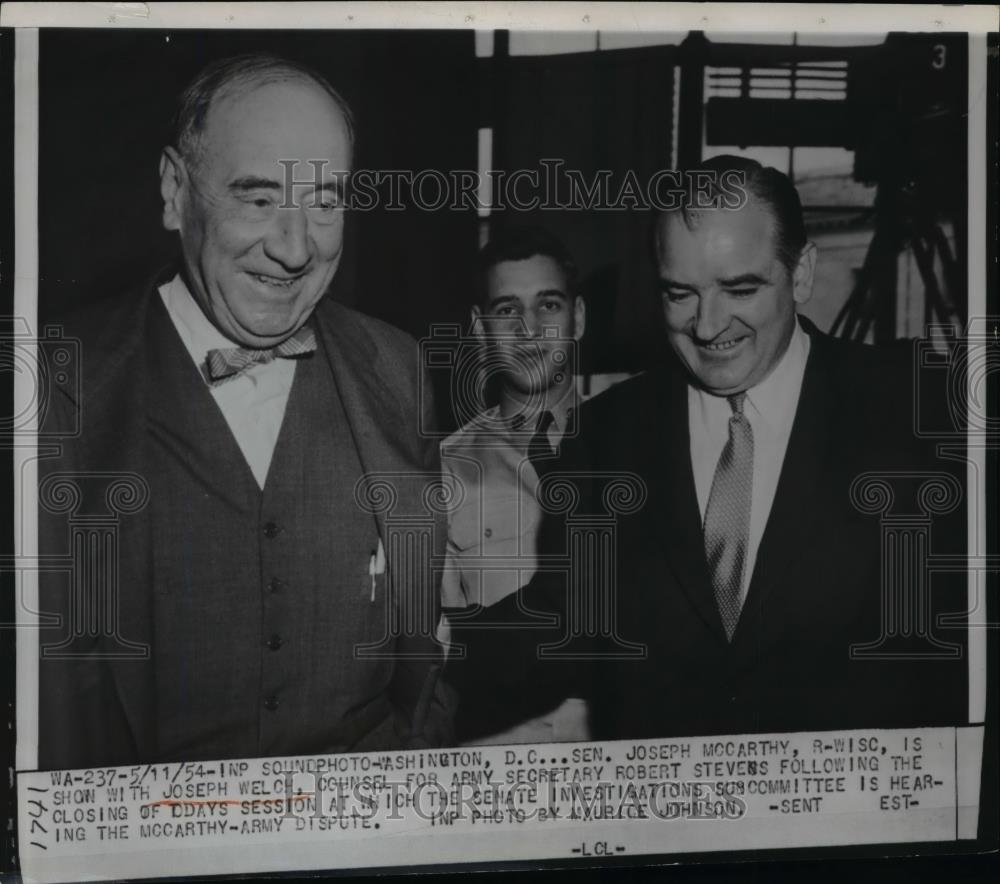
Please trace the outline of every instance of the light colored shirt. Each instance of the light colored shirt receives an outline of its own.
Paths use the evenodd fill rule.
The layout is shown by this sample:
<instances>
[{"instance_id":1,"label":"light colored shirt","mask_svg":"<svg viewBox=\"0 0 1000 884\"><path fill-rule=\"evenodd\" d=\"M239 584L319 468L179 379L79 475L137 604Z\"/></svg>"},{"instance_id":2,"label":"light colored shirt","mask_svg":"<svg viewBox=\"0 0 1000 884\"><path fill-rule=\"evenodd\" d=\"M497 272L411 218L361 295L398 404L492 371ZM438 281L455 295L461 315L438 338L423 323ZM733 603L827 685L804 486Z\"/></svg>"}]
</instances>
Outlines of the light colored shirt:
<instances>
[{"instance_id":1,"label":"light colored shirt","mask_svg":"<svg viewBox=\"0 0 1000 884\"><path fill-rule=\"evenodd\" d=\"M448 608L462 608L471 605L491 605L512 594L531 580L537 569L537 536L542 514L537 497L538 475L527 457L527 445L537 426L538 414L518 428L502 418L498 406L479 415L441 444L442 467L446 477L459 483L461 489L456 506L449 515L449 531L445 572L442 576L442 606ZM554 711L469 743L478 744L575 741L589 739L588 713L584 699L568 698ZM551 409L554 419L546 434L554 450L566 432L569 414L577 401L573 389ZM444 622L438 636L447 644L449 632Z\"/></svg>"},{"instance_id":2,"label":"light colored shirt","mask_svg":"<svg viewBox=\"0 0 1000 884\"><path fill-rule=\"evenodd\" d=\"M464 607L470 605L491 605L512 594L531 580L537 568L537 536L541 515L537 497L538 475L527 457L527 446L537 427L538 414L519 427L501 417L499 407L493 407L479 415L443 442L441 448L443 471L461 487L460 501L449 515L448 554L455 564L443 575L442 600L444 607ZM553 419L546 434L554 451L566 431L569 413L576 400L571 392L551 410ZM463 559L477 559L474 564L463 568ZM490 562L477 561L486 556Z\"/></svg>"},{"instance_id":3,"label":"light colored shirt","mask_svg":"<svg viewBox=\"0 0 1000 884\"><path fill-rule=\"evenodd\" d=\"M753 480L747 557L740 597L745 600L753 573L759 547L773 502L796 412L810 346L809 337L797 322L788 347L776 366L764 380L747 391L744 409L753 433ZM701 519L703 524L713 480L720 456L728 440L729 420L733 413L728 399L688 386L688 410L690 437L690 452Z\"/></svg>"},{"instance_id":4,"label":"light colored shirt","mask_svg":"<svg viewBox=\"0 0 1000 884\"><path fill-rule=\"evenodd\" d=\"M257 364L235 378L213 387L206 384L225 419L259 486L263 489L278 437L295 373L296 361L292 359L276 359L266 364ZM240 346L227 338L210 322L192 296L182 278L178 275L157 290L178 333L200 374L209 350Z\"/></svg>"}]
</instances>

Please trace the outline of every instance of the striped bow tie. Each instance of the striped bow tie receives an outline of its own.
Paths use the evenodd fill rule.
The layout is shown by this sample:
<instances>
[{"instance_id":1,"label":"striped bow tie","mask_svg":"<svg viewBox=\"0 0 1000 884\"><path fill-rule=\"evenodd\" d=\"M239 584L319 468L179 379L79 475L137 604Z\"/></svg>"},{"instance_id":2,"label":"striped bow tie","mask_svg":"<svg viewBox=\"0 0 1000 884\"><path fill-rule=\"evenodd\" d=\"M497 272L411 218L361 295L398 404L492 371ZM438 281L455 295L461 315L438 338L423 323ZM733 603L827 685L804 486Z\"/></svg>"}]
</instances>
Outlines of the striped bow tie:
<instances>
[{"instance_id":1,"label":"striped bow tie","mask_svg":"<svg viewBox=\"0 0 1000 884\"><path fill-rule=\"evenodd\" d=\"M203 375L210 386L216 386L236 378L254 365L270 363L277 358L294 358L313 353L317 347L314 333L310 327L303 326L293 335L275 347L261 350L240 347L209 350L202 368Z\"/></svg>"}]
</instances>

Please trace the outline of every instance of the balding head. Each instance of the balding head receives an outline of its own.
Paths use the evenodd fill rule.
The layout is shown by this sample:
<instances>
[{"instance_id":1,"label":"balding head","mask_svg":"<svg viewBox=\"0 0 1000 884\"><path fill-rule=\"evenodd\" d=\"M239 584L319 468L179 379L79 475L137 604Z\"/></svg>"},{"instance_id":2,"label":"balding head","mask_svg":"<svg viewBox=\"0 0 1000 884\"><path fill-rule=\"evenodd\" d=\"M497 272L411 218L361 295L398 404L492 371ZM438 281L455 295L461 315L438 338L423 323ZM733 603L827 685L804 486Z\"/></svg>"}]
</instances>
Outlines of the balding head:
<instances>
[{"instance_id":1,"label":"balding head","mask_svg":"<svg viewBox=\"0 0 1000 884\"><path fill-rule=\"evenodd\" d=\"M354 123L352 113L347 103L323 76L306 66L278 56L257 53L226 58L208 65L192 80L180 95L172 126L171 143L188 162L197 162L201 156L202 138L211 109L219 102L270 84L291 81L299 81L314 84L326 93L344 120L352 150L354 142Z\"/></svg>"}]
</instances>

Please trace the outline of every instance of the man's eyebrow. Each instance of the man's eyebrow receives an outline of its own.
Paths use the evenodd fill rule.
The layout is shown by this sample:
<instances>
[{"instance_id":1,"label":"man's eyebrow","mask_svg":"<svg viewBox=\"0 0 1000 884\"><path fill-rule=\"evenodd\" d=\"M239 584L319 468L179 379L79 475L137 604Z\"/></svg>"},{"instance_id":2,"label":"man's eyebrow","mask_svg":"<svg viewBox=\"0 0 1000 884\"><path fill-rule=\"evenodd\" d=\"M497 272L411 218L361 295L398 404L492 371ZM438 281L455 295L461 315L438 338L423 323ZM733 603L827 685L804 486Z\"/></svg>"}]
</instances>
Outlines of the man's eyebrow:
<instances>
[{"instance_id":1,"label":"man's eyebrow","mask_svg":"<svg viewBox=\"0 0 1000 884\"><path fill-rule=\"evenodd\" d=\"M560 289L554 288L538 291L535 296L536 300L544 298L557 297L564 300L568 300L568 297L566 293Z\"/></svg>"},{"instance_id":2,"label":"man's eyebrow","mask_svg":"<svg viewBox=\"0 0 1000 884\"><path fill-rule=\"evenodd\" d=\"M271 190L281 190L281 183L275 180L250 175L237 178L229 183L228 188L230 191Z\"/></svg>"},{"instance_id":3,"label":"man's eyebrow","mask_svg":"<svg viewBox=\"0 0 1000 884\"><path fill-rule=\"evenodd\" d=\"M283 188L282 184L275 180L252 175L239 177L228 184L228 190L233 193L246 193L261 190L276 191L281 192ZM333 195L339 198L343 193L343 185L337 178L322 183L317 187L313 187L313 192L319 192ZM302 182L299 184L309 184L312 182Z\"/></svg>"},{"instance_id":4,"label":"man's eyebrow","mask_svg":"<svg viewBox=\"0 0 1000 884\"><path fill-rule=\"evenodd\" d=\"M667 277L663 277L661 276L659 281L660 287L664 289L669 288L693 291L697 291L695 287L689 284L680 282Z\"/></svg>"},{"instance_id":5,"label":"man's eyebrow","mask_svg":"<svg viewBox=\"0 0 1000 884\"><path fill-rule=\"evenodd\" d=\"M490 299L487 304L488 308L494 308L494 307L510 303L519 303L519 298L512 295L499 295Z\"/></svg>"},{"instance_id":6,"label":"man's eyebrow","mask_svg":"<svg viewBox=\"0 0 1000 884\"><path fill-rule=\"evenodd\" d=\"M758 286L767 284L771 281L755 273L748 273L725 279L719 279L718 282L725 287L734 287L742 285L756 285Z\"/></svg>"}]
</instances>

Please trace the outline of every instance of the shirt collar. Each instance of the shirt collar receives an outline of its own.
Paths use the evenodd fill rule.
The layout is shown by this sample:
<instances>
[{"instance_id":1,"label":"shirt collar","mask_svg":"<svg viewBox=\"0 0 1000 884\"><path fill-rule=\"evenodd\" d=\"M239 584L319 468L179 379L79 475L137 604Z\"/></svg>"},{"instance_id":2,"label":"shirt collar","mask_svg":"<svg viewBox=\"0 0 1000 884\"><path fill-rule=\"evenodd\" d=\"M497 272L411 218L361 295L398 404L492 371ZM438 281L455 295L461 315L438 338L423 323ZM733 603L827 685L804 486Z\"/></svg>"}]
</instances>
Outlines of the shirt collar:
<instances>
[{"instance_id":1,"label":"shirt collar","mask_svg":"<svg viewBox=\"0 0 1000 884\"><path fill-rule=\"evenodd\" d=\"M546 410L552 412L553 418L549 434L555 433L560 436L565 433L571 414L578 405L577 391L575 382L569 386L565 393L557 402L537 411L529 416L518 413L503 421L508 431L522 434L535 432L542 413ZM486 413L495 415L495 419L499 419L499 406Z\"/></svg>"},{"instance_id":2,"label":"shirt collar","mask_svg":"<svg viewBox=\"0 0 1000 884\"><path fill-rule=\"evenodd\" d=\"M776 366L760 383L747 391L747 400L765 422L773 425L778 423L783 415L794 408L797 398L797 392L801 387L810 346L810 340L796 320L788 347Z\"/></svg>"},{"instance_id":3,"label":"shirt collar","mask_svg":"<svg viewBox=\"0 0 1000 884\"><path fill-rule=\"evenodd\" d=\"M232 348L238 346L223 335L208 319L191 294L179 273L171 280L160 287L159 292L166 308L186 348L197 365L201 365L205 361L208 350Z\"/></svg>"}]
</instances>

